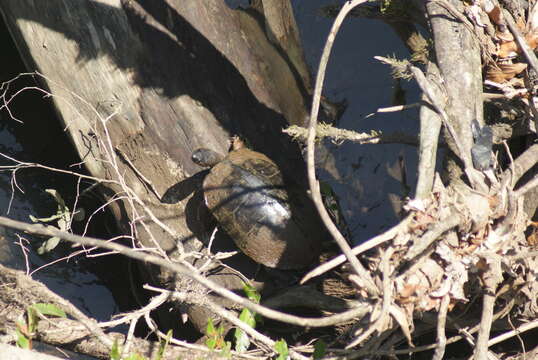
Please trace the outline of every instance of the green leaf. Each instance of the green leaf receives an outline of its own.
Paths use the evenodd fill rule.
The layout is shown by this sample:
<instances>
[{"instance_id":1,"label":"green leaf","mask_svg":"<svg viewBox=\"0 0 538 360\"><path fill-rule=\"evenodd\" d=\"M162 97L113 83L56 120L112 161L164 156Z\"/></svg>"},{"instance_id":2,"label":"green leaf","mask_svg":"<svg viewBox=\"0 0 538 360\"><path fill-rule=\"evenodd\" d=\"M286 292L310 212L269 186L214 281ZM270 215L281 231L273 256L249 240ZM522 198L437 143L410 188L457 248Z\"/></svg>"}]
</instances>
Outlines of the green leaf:
<instances>
[{"instance_id":1,"label":"green leaf","mask_svg":"<svg viewBox=\"0 0 538 360\"><path fill-rule=\"evenodd\" d=\"M168 345L172 336L172 330L170 329L167 333L166 337L165 339L161 339L157 355L155 360L161 360Z\"/></svg>"},{"instance_id":2,"label":"green leaf","mask_svg":"<svg viewBox=\"0 0 538 360\"><path fill-rule=\"evenodd\" d=\"M221 355L227 358L231 358L231 343L228 341L226 341L224 346L221 352Z\"/></svg>"},{"instance_id":3,"label":"green leaf","mask_svg":"<svg viewBox=\"0 0 538 360\"><path fill-rule=\"evenodd\" d=\"M47 240L43 242L41 246L37 249L38 255L42 255L51 251L55 249L55 247L60 243L61 239L58 237L52 237Z\"/></svg>"},{"instance_id":4,"label":"green leaf","mask_svg":"<svg viewBox=\"0 0 538 360\"><path fill-rule=\"evenodd\" d=\"M212 337L207 339L206 338L205 345L211 350L215 350L217 343L217 342L216 338Z\"/></svg>"},{"instance_id":5,"label":"green leaf","mask_svg":"<svg viewBox=\"0 0 538 360\"><path fill-rule=\"evenodd\" d=\"M53 189L47 189L44 191L53 196L57 204L56 214L49 217L39 218L32 215L29 215L31 221L35 223L39 222L44 223L48 223L56 221L56 227L63 231L68 231L70 226L71 220L72 215L70 209L66 206L64 201L59 192ZM60 239L56 237L51 237L42 244L37 250L38 254L42 255L54 249L59 243Z\"/></svg>"},{"instance_id":6,"label":"green leaf","mask_svg":"<svg viewBox=\"0 0 538 360\"><path fill-rule=\"evenodd\" d=\"M225 330L223 324L222 324L218 327L217 331L217 335L222 337L224 334Z\"/></svg>"},{"instance_id":7,"label":"green leaf","mask_svg":"<svg viewBox=\"0 0 538 360\"><path fill-rule=\"evenodd\" d=\"M214 326L213 322L211 318L209 318L206 327L206 335L208 336L212 336L216 334L216 330Z\"/></svg>"},{"instance_id":8,"label":"green leaf","mask_svg":"<svg viewBox=\"0 0 538 360\"><path fill-rule=\"evenodd\" d=\"M17 341L16 343L19 348L26 349L30 349L30 343L31 345L30 339L29 339L18 329L16 329Z\"/></svg>"},{"instance_id":9,"label":"green leaf","mask_svg":"<svg viewBox=\"0 0 538 360\"><path fill-rule=\"evenodd\" d=\"M27 330L30 334L36 332L37 324L39 320L39 314L47 316L54 316L61 317L65 318L66 316L65 312L54 304L42 303L37 303L27 307L26 311L27 315L28 323Z\"/></svg>"},{"instance_id":10,"label":"green leaf","mask_svg":"<svg viewBox=\"0 0 538 360\"><path fill-rule=\"evenodd\" d=\"M276 360L287 360L289 355L289 352L287 344L285 340L281 339L275 343L274 349L278 354L278 358L277 356Z\"/></svg>"},{"instance_id":11,"label":"green leaf","mask_svg":"<svg viewBox=\"0 0 538 360\"><path fill-rule=\"evenodd\" d=\"M29 334L34 333L36 329L39 318L37 315L37 310L33 309L30 305L27 309L27 319L28 323L27 330Z\"/></svg>"},{"instance_id":12,"label":"green leaf","mask_svg":"<svg viewBox=\"0 0 538 360\"><path fill-rule=\"evenodd\" d=\"M256 324L256 321L253 312L252 312L248 309L244 308L241 313L239 317L240 320L248 325L253 328L255 328Z\"/></svg>"},{"instance_id":13,"label":"green leaf","mask_svg":"<svg viewBox=\"0 0 538 360\"><path fill-rule=\"evenodd\" d=\"M243 330L236 328L234 332L235 344L235 350L239 352L243 352L247 350L250 345L250 340L247 334ZM257 327L256 326L256 313L244 308L241 313L239 317L240 320L248 325L253 328ZM243 289L245 293L249 300L256 303L260 303L261 296L255 288L249 284L243 282Z\"/></svg>"},{"instance_id":14,"label":"green leaf","mask_svg":"<svg viewBox=\"0 0 538 360\"><path fill-rule=\"evenodd\" d=\"M243 284L243 290L245 293L248 299L255 303L259 304L261 297L261 296L257 290L252 286L250 284L244 283Z\"/></svg>"},{"instance_id":15,"label":"green leaf","mask_svg":"<svg viewBox=\"0 0 538 360\"><path fill-rule=\"evenodd\" d=\"M62 215L53 215L49 217L41 218L37 218L31 215L29 215L31 221L35 223L38 222L46 223L54 221L62 217L60 216Z\"/></svg>"},{"instance_id":16,"label":"green leaf","mask_svg":"<svg viewBox=\"0 0 538 360\"><path fill-rule=\"evenodd\" d=\"M144 360L148 359L143 356L135 353L136 354L132 354L122 360Z\"/></svg>"},{"instance_id":17,"label":"green leaf","mask_svg":"<svg viewBox=\"0 0 538 360\"><path fill-rule=\"evenodd\" d=\"M47 316L54 316L64 318L68 317L62 309L55 305L50 303L37 303L30 306L40 313Z\"/></svg>"},{"instance_id":18,"label":"green leaf","mask_svg":"<svg viewBox=\"0 0 538 360\"><path fill-rule=\"evenodd\" d=\"M248 336L242 329L238 328L236 328L234 332L235 346L235 350L238 352L244 352L249 349L250 344L250 340Z\"/></svg>"},{"instance_id":19,"label":"green leaf","mask_svg":"<svg viewBox=\"0 0 538 360\"><path fill-rule=\"evenodd\" d=\"M315 342L314 347L313 359L315 360L320 359L324 357L326 352L326 343L322 340L320 339Z\"/></svg>"},{"instance_id":20,"label":"green leaf","mask_svg":"<svg viewBox=\"0 0 538 360\"><path fill-rule=\"evenodd\" d=\"M62 231L68 231L70 222L69 216L63 216L63 213L62 215L57 221L57 227Z\"/></svg>"},{"instance_id":21,"label":"green leaf","mask_svg":"<svg viewBox=\"0 0 538 360\"><path fill-rule=\"evenodd\" d=\"M53 196L59 206L64 207L65 207L65 203L63 199L58 191L54 189L45 189L45 193L46 192L52 196Z\"/></svg>"},{"instance_id":22,"label":"green leaf","mask_svg":"<svg viewBox=\"0 0 538 360\"><path fill-rule=\"evenodd\" d=\"M121 354L120 347L118 344L117 339L115 339L112 347L110 353L110 359L113 360L121 360Z\"/></svg>"},{"instance_id":23,"label":"green leaf","mask_svg":"<svg viewBox=\"0 0 538 360\"><path fill-rule=\"evenodd\" d=\"M29 215L32 222L41 222L46 223L58 220L60 230L68 230L66 225L70 223L71 215L70 209L66 206L65 202L61 196L59 192L54 189L46 189L45 192L51 195L55 200L57 204L56 214L49 217L41 218L37 218L31 215Z\"/></svg>"}]
</instances>

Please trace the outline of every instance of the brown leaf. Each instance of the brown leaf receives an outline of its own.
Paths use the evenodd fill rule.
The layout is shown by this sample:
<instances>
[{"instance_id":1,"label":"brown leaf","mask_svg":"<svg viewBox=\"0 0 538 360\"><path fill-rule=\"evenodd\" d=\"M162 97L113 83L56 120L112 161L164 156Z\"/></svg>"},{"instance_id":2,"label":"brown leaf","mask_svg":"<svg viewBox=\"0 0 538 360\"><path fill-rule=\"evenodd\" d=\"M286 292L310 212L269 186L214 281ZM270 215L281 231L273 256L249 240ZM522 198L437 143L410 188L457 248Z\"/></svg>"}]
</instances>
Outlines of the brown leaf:
<instances>
[{"instance_id":1,"label":"brown leaf","mask_svg":"<svg viewBox=\"0 0 538 360\"><path fill-rule=\"evenodd\" d=\"M500 67L504 74L510 78L514 77L522 72L526 69L528 65L524 63L517 63L513 64L501 64Z\"/></svg>"},{"instance_id":2,"label":"brown leaf","mask_svg":"<svg viewBox=\"0 0 538 360\"><path fill-rule=\"evenodd\" d=\"M489 66L486 72L486 79L492 81L499 83L503 83L513 78L527 68L527 64L521 63L517 63L515 64L501 64L494 66Z\"/></svg>"},{"instance_id":3,"label":"brown leaf","mask_svg":"<svg viewBox=\"0 0 538 360\"><path fill-rule=\"evenodd\" d=\"M515 41L511 41L509 42L501 43L499 46L499 50L498 50L496 55L500 58L507 58L514 57L516 56L518 51L518 47Z\"/></svg>"},{"instance_id":4,"label":"brown leaf","mask_svg":"<svg viewBox=\"0 0 538 360\"><path fill-rule=\"evenodd\" d=\"M488 197L488 201L491 209L494 209L498 207L500 203L500 199L498 195L494 195L496 196L492 196Z\"/></svg>"},{"instance_id":5,"label":"brown leaf","mask_svg":"<svg viewBox=\"0 0 538 360\"><path fill-rule=\"evenodd\" d=\"M406 284L400 292L399 295L402 299L403 300L404 298L408 298L415 294L416 290L417 290L418 286L414 284Z\"/></svg>"},{"instance_id":6,"label":"brown leaf","mask_svg":"<svg viewBox=\"0 0 538 360\"><path fill-rule=\"evenodd\" d=\"M497 25L504 25L504 20L502 12L499 6L494 6L488 13L488 15L491 21Z\"/></svg>"},{"instance_id":7,"label":"brown leaf","mask_svg":"<svg viewBox=\"0 0 538 360\"><path fill-rule=\"evenodd\" d=\"M502 43L513 42L514 40L514 38L510 31L507 30L505 31L500 32L502 31L497 30L495 34L496 38Z\"/></svg>"},{"instance_id":8,"label":"brown leaf","mask_svg":"<svg viewBox=\"0 0 538 360\"><path fill-rule=\"evenodd\" d=\"M538 43L538 33L532 31L528 33L525 36L526 41L530 48L533 50L537 47Z\"/></svg>"}]
</instances>

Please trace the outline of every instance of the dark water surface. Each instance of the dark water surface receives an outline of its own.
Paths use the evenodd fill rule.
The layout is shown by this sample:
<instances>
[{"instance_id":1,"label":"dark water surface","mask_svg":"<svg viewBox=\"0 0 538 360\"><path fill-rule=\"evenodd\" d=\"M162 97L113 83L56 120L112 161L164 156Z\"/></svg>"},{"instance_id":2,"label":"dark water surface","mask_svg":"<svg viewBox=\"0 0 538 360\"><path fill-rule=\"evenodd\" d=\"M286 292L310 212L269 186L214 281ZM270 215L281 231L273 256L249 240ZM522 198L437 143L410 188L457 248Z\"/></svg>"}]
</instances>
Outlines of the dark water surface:
<instances>
[{"instance_id":1,"label":"dark water surface","mask_svg":"<svg viewBox=\"0 0 538 360\"><path fill-rule=\"evenodd\" d=\"M408 52L389 26L379 21L354 18L347 18L336 37L327 70L323 94L333 101L347 100L349 105L340 122L338 127L363 132L378 130L389 133L399 131L411 134L418 134L418 112L414 110L405 112L379 114L366 118L368 114L375 112L378 108L396 105L392 101L395 83L390 74L391 69L373 58L378 55L404 58L408 56ZM416 181L417 149L406 145L359 145L346 142L339 146L326 142L324 148L319 150L316 157L321 168L318 172L320 180L329 182L338 197L354 243L360 243L397 223L400 200L408 194L408 188L414 189ZM300 29L307 60L315 77L319 60L333 21L321 14L320 8L326 5L342 3L328 0L294 0L293 4L296 18ZM417 88L402 82L408 103L416 102L419 96ZM403 182L402 167L408 171Z\"/></svg>"}]
</instances>

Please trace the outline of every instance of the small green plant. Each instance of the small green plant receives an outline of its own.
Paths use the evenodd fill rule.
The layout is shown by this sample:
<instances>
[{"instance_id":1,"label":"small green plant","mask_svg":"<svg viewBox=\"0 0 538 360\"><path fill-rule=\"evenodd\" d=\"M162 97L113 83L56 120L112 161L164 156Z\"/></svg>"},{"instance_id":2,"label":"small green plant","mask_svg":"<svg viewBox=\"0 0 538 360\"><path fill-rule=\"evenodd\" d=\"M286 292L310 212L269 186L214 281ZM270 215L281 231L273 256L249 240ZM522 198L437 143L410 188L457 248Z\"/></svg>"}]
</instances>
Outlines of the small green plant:
<instances>
[{"instance_id":1,"label":"small green plant","mask_svg":"<svg viewBox=\"0 0 538 360\"><path fill-rule=\"evenodd\" d=\"M163 358L165 351L169 344L172 336L172 330L170 329L167 333L166 337L165 339L161 339L160 342L159 348L156 359L154 360L160 360Z\"/></svg>"},{"instance_id":2,"label":"small green plant","mask_svg":"<svg viewBox=\"0 0 538 360\"><path fill-rule=\"evenodd\" d=\"M37 329L37 326L41 316L50 316L66 318L65 312L54 304L44 303L36 303L26 308L26 319L22 319L17 322L17 327L16 331L17 335L17 346L26 349L32 349L32 339Z\"/></svg>"},{"instance_id":3,"label":"small green plant","mask_svg":"<svg viewBox=\"0 0 538 360\"><path fill-rule=\"evenodd\" d=\"M250 345L250 340L247 334L240 328L236 328L234 331L235 347L236 352L243 352L247 350ZM255 328L258 321L260 321L260 317L256 313L244 308L241 312L239 319L250 327ZM249 300L258 304L260 302L261 296L254 287L248 284L244 283L243 286L243 290Z\"/></svg>"},{"instance_id":4,"label":"small green plant","mask_svg":"<svg viewBox=\"0 0 538 360\"><path fill-rule=\"evenodd\" d=\"M147 360L147 358L141 355L137 354L132 354L123 359L121 360Z\"/></svg>"},{"instance_id":5,"label":"small green plant","mask_svg":"<svg viewBox=\"0 0 538 360\"><path fill-rule=\"evenodd\" d=\"M55 200L57 204L56 214L46 218L37 218L31 215L29 215L31 221L35 223L47 223L56 222L56 226L59 230L64 231L68 231L71 223L72 215L73 215L70 210L66 205L65 202L61 196L56 190L52 189L46 189L45 192L51 195ZM52 237L47 240L43 242L41 246L37 250L38 254L42 255L53 250L60 243L60 238L56 237Z\"/></svg>"},{"instance_id":6,"label":"small green plant","mask_svg":"<svg viewBox=\"0 0 538 360\"><path fill-rule=\"evenodd\" d=\"M283 338L275 343L274 349L277 353L278 355L276 359L277 360L287 360L289 357L289 350L286 342Z\"/></svg>"},{"instance_id":7,"label":"small green plant","mask_svg":"<svg viewBox=\"0 0 538 360\"><path fill-rule=\"evenodd\" d=\"M224 340L225 330L222 324L216 329L211 318L209 318L206 329L206 334L207 338L205 343L208 348L212 350L219 350L224 357L231 358L231 342Z\"/></svg>"},{"instance_id":8,"label":"small green plant","mask_svg":"<svg viewBox=\"0 0 538 360\"><path fill-rule=\"evenodd\" d=\"M120 360L121 358L121 349L117 342L117 340L115 339L110 352L110 359L113 360Z\"/></svg>"},{"instance_id":9,"label":"small green plant","mask_svg":"<svg viewBox=\"0 0 538 360\"><path fill-rule=\"evenodd\" d=\"M115 339L109 355L110 355L110 360L147 360L147 358L143 356L136 353L131 354L126 357L122 358L121 355L122 351L121 350L121 346L118 344L117 339ZM155 360L160 359L162 358L158 356Z\"/></svg>"}]
</instances>

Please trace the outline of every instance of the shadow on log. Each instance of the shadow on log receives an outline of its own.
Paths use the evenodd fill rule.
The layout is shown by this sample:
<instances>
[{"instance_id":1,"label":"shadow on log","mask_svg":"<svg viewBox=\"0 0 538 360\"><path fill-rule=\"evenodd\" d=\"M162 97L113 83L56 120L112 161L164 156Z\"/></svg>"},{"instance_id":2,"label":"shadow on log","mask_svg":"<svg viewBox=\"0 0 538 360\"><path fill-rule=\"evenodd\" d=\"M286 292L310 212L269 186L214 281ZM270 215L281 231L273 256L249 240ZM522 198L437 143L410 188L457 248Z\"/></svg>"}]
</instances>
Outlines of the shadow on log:
<instances>
[{"instance_id":1,"label":"shadow on log","mask_svg":"<svg viewBox=\"0 0 538 360\"><path fill-rule=\"evenodd\" d=\"M190 160L192 150L204 146L224 154L227 150L229 136L237 135L245 139L251 148L270 157L281 169L286 185L299 190L300 195L307 203L305 169L299 147L280 131L289 124L303 124L308 112L305 96L309 85L301 82L308 71L304 62L286 58L281 46L267 38L262 10L231 10L223 1L215 0L200 2L175 0L164 2L145 0L67 2L60 1L5 0L0 5L0 11L29 70L41 72L44 86L52 93L57 111L87 169L93 176L108 181L101 190L125 233L131 233L146 247L158 246L171 257L183 246L185 252L202 250L204 245L196 238L200 231L194 229L184 216L189 197L175 204L161 202L161 197L170 187L202 170ZM234 274L216 272L214 277L231 289L241 289L242 280ZM190 308L189 314L199 329L204 329L208 314L197 316ZM177 281L163 272L154 277L161 284ZM119 193L137 199L131 202L117 199ZM301 216L317 216L306 208ZM301 54L300 44L295 44L297 54Z\"/></svg>"}]
</instances>

